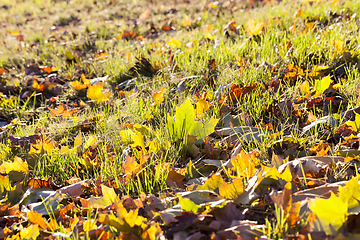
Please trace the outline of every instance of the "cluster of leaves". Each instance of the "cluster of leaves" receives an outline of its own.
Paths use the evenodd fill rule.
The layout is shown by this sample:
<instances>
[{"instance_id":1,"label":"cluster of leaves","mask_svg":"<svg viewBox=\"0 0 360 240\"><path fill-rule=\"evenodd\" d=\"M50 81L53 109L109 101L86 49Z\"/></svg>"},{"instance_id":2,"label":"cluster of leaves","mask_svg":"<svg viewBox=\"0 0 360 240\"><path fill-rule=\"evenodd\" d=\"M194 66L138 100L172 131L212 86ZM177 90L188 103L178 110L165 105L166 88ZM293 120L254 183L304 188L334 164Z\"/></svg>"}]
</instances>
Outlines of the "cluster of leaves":
<instances>
[{"instance_id":1,"label":"cluster of leaves","mask_svg":"<svg viewBox=\"0 0 360 240\"><path fill-rule=\"evenodd\" d=\"M270 238L313 239L358 237L358 225L360 188L358 168L360 142L359 71L360 67L357 4L350 1L303 1L291 5L269 1L230 1L202 2L196 5L180 1L151 3L151 9L142 1L129 1L124 4L108 1L89 3L77 1L55 3L44 1L6 3L1 11L3 54L0 61L0 238L17 239L89 238L106 239L243 239ZM56 17L57 7L63 8L68 15ZM268 14L253 18L260 10Z\"/></svg>"}]
</instances>

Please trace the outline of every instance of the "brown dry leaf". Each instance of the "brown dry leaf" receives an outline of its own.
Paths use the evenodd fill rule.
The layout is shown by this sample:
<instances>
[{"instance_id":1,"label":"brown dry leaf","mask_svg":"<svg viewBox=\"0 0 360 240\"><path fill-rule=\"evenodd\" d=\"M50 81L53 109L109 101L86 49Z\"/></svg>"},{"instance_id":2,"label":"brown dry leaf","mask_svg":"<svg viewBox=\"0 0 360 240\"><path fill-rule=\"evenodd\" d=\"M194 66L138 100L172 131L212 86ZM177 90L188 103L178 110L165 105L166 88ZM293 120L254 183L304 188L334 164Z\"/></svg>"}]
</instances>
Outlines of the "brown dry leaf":
<instances>
[{"instance_id":1,"label":"brown dry leaf","mask_svg":"<svg viewBox=\"0 0 360 240\"><path fill-rule=\"evenodd\" d=\"M166 180L166 182L169 187L180 188L186 188L183 182L184 178L185 180L185 175L183 175L173 170L170 170L168 176Z\"/></svg>"},{"instance_id":2,"label":"brown dry leaf","mask_svg":"<svg viewBox=\"0 0 360 240\"><path fill-rule=\"evenodd\" d=\"M231 89L232 90L230 93L230 98L233 102L237 102L235 101L242 99L247 95L253 92L257 89L257 85L255 84L247 85L242 88L241 88L236 84L232 84Z\"/></svg>"},{"instance_id":3,"label":"brown dry leaf","mask_svg":"<svg viewBox=\"0 0 360 240\"><path fill-rule=\"evenodd\" d=\"M260 229L263 230L267 228L263 225L257 225L256 221L243 220L241 221L234 221L232 222L230 227L223 230L221 230L216 233L219 238L219 239L223 240L230 239L256 239L257 237L257 233Z\"/></svg>"},{"instance_id":4,"label":"brown dry leaf","mask_svg":"<svg viewBox=\"0 0 360 240\"><path fill-rule=\"evenodd\" d=\"M41 74L41 70L38 65L35 64L33 65L28 66L25 70L25 75L30 76L34 75L38 75Z\"/></svg>"},{"instance_id":5,"label":"brown dry leaf","mask_svg":"<svg viewBox=\"0 0 360 240\"><path fill-rule=\"evenodd\" d=\"M71 197L79 197L82 193L83 195L82 188L84 186L89 186L89 184L88 180L83 180L85 181L78 182L68 186L63 187L60 189L58 191L63 194L67 194Z\"/></svg>"},{"instance_id":6,"label":"brown dry leaf","mask_svg":"<svg viewBox=\"0 0 360 240\"><path fill-rule=\"evenodd\" d=\"M130 40L138 36L137 32L133 31L129 31L125 30L124 31L123 33L118 35L116 38L118 40L122 38L123 39Z\"/></svg>"},{"instance_id":7,"label":"brown dry leaf","mask_svg":"<svg viewBox=\"0 0 360 240\"><path fill-rule=\"evenodd\" d=\"M72 117L74 114L78 112L78 109L75 108L70 110L68 108L65 104L61 103L58 109L59 110L52 109L48 107L52 116L54 117L62 115L61 116L61 118L64 119L68 117Z\"/></svg>"},{"instance_id":8,"label":"brown dry leaf","mask_svg":"<svg viewBox=\"0 0 360 240\"><path fill-rule=\"evenodd\" d=\"M144 207L143 202L141 199L134 199L127 195L125 195L125 197L124 195L122 199L123 203L123 206L126 208L130 209L134 209L143 208Z\"/></svg>"},{"instance_id":9,"label":"brown dry leaf","mask_svg":"<svg viewBox=\"0 0 360 240\"><path fill-rule=\"evenodd\" d=\"M49 188L55 190L56 190L62 187L58 185L57 185L52 181L52 177L49 177L47 180L38 178L30 178L28 181L28 187L33 189L44 188Z\"/></svg>"},{"instance_id":10,"label":"brown dry leaf","mask_svg":"<svg viewBox=\"0 0 360 240\"><path fill-rule=\"evenodd\" d=\"M139 19L143 20L151 18L151 10L148 10L140 14Z\"/></svg>"},{"instance_id":11,"label":"brown dry leaf","mask_svg":"<svg viewBox=\"0 0 360 240\"><path fill-rule=\"evenodd\" d=\"M69 185L73 184L83 181L81 179L75 176L71 178L72 179L67 180L67 183L71 184Z\"/></svg>"},{"instance_id":12,"label":"brown dry leaf","mask_svg":"<svg viewBox=\"0 0 360 240\"><path fill-rule=\"evenodd\" d=\"M275 193L271 195L270 196L272 200L277 207L281 207L284 211L285 215L286 214L289 212L292 205L292 189L291 182L287 182L289 183L286 183L284 190L277 194Z\"/></svg>"},{"instance_id":13,"label":"brown dry leaf","mask_svg":"<svg viewBox=\"0 0 360 240\"><path fill-rule=\"evenodd\" d=\"M332 171L330 167L332 163L333 164L338 164L340 165L344 163L344 159L342 157L332 156L310 156L306 157L295 159L286 163L285 163L278 168L279 172L281 172L288 166L293 176L304 177L302 172L304 171L305 174L309 172L314 173L312 174L317 173L317 177L323 177L324 173L326 172L330 173ZM302 166L299 165L301 164Z\"/></svg>"},{"instance_id":14,"label":"brown dry leaf","mask_svg":"<svg viewBox=\"0 0 360 240\"><path fill-rule=\"evenodd\" d=\"M8 139L9 139L11 143L11 147L13 148L18 147L18 146L23 148L28 151L30 150L31 146L31 144L36 144L37 141L41 139L41 136L39 135L29 135L31 136L21 137L17 137L9 136Z\"/></svg>"}]
</instances>

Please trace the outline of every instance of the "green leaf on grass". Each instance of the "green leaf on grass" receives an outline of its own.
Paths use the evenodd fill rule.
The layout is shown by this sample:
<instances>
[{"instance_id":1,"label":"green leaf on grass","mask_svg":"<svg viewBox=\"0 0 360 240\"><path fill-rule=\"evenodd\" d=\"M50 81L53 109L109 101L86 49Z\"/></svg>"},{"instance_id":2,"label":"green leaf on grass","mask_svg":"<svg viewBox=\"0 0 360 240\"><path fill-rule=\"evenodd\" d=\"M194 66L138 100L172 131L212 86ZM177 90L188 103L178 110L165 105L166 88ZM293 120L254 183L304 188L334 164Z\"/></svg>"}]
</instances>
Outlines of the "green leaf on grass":
<instances>
[{"instance_id":1,"label":"green leaf on grass","mask_svg":"<svg viewBox=\"0 0 360 240\"><path fill-rule=\"evenodd\" d=\"M190 135L194 136L198 139L202 139L206 137L213 132L216 125L219 120L211 118L208 122L204 124L201 122L194 120L194 109L189 99L187 99L181 106L176 108L176 113L173 119L168 113L167 120L167 126L174 141L179 140L184 138L185 136Z\"/></svg>"}]
</instances>

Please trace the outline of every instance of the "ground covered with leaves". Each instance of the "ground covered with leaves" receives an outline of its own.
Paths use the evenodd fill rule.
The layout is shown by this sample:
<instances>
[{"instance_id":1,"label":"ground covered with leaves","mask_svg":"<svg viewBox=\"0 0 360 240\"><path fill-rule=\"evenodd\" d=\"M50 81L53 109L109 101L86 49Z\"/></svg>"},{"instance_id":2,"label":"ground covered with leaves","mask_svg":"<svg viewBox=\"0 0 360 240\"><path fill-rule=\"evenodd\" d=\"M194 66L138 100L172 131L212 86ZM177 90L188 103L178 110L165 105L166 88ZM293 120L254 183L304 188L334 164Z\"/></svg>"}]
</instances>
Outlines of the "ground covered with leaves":
<instances>
[{"instance_id":1,"label":"ground covered with leaves","mask_svg":"<svg viewBox=\"0 0 360 240\"><path fill-rule=\"evenodd\" d=\"M262 1L228 0L170 1L98 1L1 0L0 8L0 238L17 239L256 239L360 239L360 187L358 171L360 148L360 96L359 1L344 0Z\"/></svg>"}]
</instances>

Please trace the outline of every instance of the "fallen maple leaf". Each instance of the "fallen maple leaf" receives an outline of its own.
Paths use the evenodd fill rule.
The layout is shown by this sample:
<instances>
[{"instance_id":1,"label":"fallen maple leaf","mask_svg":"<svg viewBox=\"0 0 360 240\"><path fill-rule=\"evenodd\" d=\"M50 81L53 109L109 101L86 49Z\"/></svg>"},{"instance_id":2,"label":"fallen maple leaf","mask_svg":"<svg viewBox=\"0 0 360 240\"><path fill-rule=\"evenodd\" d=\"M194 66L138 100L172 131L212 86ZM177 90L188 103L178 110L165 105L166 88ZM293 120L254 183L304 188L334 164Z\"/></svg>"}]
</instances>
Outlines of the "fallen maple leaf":
<instances>
[{"instance_id":1,"label":"fallen maple leaf","mask_svg":"<svg viewBox=\"0 0 360 240\"><path fill-rule=\"evenodd\" d=\"M310 231L319 232L324 231L327 235L331 235L335 234L340 227L345 223L348 207L348 203L343 201L340 197L338 197L333 193L331 193L331 197L327 199L319 198L314 199L316 200L309 201L309 208L312 215L309 217Z\"/></svg>"},{"instance_id":2,"label":"fallen maple leaf","mask_svg":"<svg viewBox=\"0 0 360 240\"><path fill-rule=\"evenodd\" d=\"M152 105L157 105L161 103L164 99L163 94L164 96L165 90L164 85L160 91L153 94L154 104Z\"/></svg>"},{"instance_id":3,"label":"fallen maple leaf","mask_svg":"<svg viewBox=\"0 0 360 240\"><path fill-rule=\"evenodd\" d=\"M91 207L99 208L103 208L110 205L111 204L116 202L119 201L119 197L116 194L113 188L110 188L102 184L101 183L101 187L103 196L99 197L90 196L89 203Z\"/></svg>"},{"instance_id":4,"label":"fallen maple leaf","mask_svg":"<svg viewBox=\"0 0 360 240\"><path fill-rule=\"evenodd\" d=\"M39 225L43 230L47 229L47 225L43 217L42 218L42 214L36 212L31 210L31 211L28 212L27 215L28 220L34 224L35 224Z\"/></svg>"},{"instance_id":5,"label":"fallen maple leaf","mask_svg":"<svg viewBox=\"0 0 360 240\"><path fill-rule=\"evenodd\" d=\"M208 122L204 124L200 122L194 120L195 111L189 99L187 99L181 106L176 108L175 121L168 113L167 120L167 125L170 132L174 140L183 139L185 136L190 135L194 136L198 139L203 139L213 132L218 120L211 118Z\"/></svg>"},{"instance_id":6,"label":"fallen maple leaf","mask_svg":"<svg viewBox=\"0 0 360 240\"><path fill-rule=\"evenodd\" d=\"M65 104L61 103L58 109L52 109L48 107L52 116L55 117L61 115L61 118L64 119L68 117L70 117L74 115L74 114L78 112L78 109L75 108L70 110L68 108Z\"/></svg>"},{"instance_id":7,"label":"fallen maple leaf","mask_svg":"<svg viewBox=\"0 0 360 240\"><path fill-rule=\"evenodd\" d=\"M261 33L265 25L265 23L263 22L257 22L253 19L249 19L246 25L246 29L248 36L250 36L257 35Z\"/></svg>"},{"instance_id":8,"label":"fallen maple leaf","mask_svg":"<svg viewBox=\"0 0 360 240\"><path fill-rule=\"evenodd\" d=\"M35 144L31 144L31 148L29 152L29 153L33 153L38 154L45 152L50 152L54 150L55 148L55 143L50 141L46 136L44 136Z\"/></svg>"},{"instance_id":9,"label":"fallen maple leaf","mask_svg":"<svg viewBox=\"0 0 360 240\"><path fill-rule=\"evenodd\" d=\"M28 227L20 231L20 239L34 239L34 240L40 235L39 226L40 225L34 224L33 224Z\"/></svg>"},{"instance_id":10,"label":"fallen maple leaf","mask_svg":"<svg viewBox=\"0 0 360 240\"><path fill-rule=\"evenodd\" d=\"M87 97L96 102L97 103L104 102L108 101L111 96L111 93L108 91L101 91L103 90L104 82L99 82L89 86L87 93Z\"/></svg>"},{"instance_id":11,"label":"fallen maple leaf","mask_svg":"<svg viewBox=\"0 0 360 240\"><path fill-rule=\"evenodd\" d=\"M90 79L87 79L83 73L81 76L81 78L83 83L82 83L79 81L75 81L70 83L70 86L74 88L75 90L79 91L83 89L85 89L90 86Z\"/></svg>"},{"instance_id":12,"label":"fallen maple leaf","mask_svg":"<svg viewBox=\"0 0 360 240\"><path fill-rule=\"evenodd\" d=\"M205 100L197 97L195 95L195 99L199 102L195 103L196 108L194 109L195 118L201 118L203 117L205 112L212 106L212 104Z\"/></svg>"},{"instance_id":13,"label":"fallen maple leaf","mask_svg":"<svg viewBox=\"0 0 360 240\"><path fill-rule=\"evenodd\" d=\"M33 79L33 83L32 85L33 89L34 89L40 92L44 92L45 88L45 84L43 83L39 84L35 79Z\"/></svg>"},{"instance_id":14,"label":"fallen maple leaf","mask_svg":"<svg viewBox=\"0 0 360 240\"><path fill-rule=\"evenodd\" d=\"M244 192L244 187L243 178L235 178L231 184L229 183L223 182L221 186L219 188L219 194L223 197L228 199L235 200Z\"/></svg>"},{"instance_id":15,"label":"fallen maple leaf","mask_svg":"<svg viewBox=\"0 0 360 240\"><path fill-rule=\"evenodd\" d=\"M168 176L166 180L167 185L170 187L179 188L184 188L185 190L185 184L184 186L183 180L185 179L185 175L183 175L173 170L170 170Z\"/></svg>"},{"instance_id":16,"label":"fallen maple leaf","mask_svg":"<svg viewBox=\"0 0 360 240\"><path fill-rule=\"evenodd\" d=\"M242 151L232 159L231 158L232 170L236 172L236 176L240 177L245 177L248 179L252 177L255 174L256 170L256 166L259 162L260 161L256 156L256 154L252 153L247 154L243 151Z\"/></svg>"}]
</instances>

